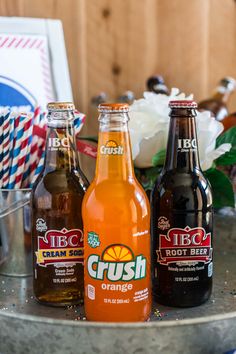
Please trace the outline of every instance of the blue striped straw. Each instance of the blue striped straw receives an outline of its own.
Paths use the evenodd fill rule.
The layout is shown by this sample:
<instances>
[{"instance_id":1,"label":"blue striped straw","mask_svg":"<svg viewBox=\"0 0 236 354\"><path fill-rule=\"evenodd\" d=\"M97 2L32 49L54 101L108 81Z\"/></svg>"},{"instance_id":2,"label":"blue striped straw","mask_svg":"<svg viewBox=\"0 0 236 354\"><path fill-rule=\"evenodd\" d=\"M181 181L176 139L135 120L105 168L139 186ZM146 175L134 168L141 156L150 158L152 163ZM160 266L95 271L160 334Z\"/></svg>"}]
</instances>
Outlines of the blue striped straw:
<instances>
[{"instance_id":1,"label":"blue striped straw","mask_svg":"<svg viewBox=\"0 0 236 354\"><path fill-rule=\"evenodd\" d=\"M0 117L0 187L2 188L3 169L3 141L4 137L3 128L4 117L2 114Z\"/></svg>"},{"instance_id":2,"label":"blue striped straw","mask_svg":"<svg viewBox=\"0 0 236 354\"><path fill-rule=\"evenodd\" d=\"M21 143L24 132L24 125L25 115L21 115L20 118L19 124L14 133L15 137L14 145L12 151L12 155L11 153L12 158L9 176L9 182L7 188L10 189L14 189L15 179L18 166L18 160L20 153L21 147Z\"/></svg>"},{"instance_id":3,"label":"blue striped straw","mask_svg":"<svg viewBox=\"0 0 236 354\"><path fill-rule=\"evenodd\" d=\"M10 159L10 115L10 111L4 116L3 131L3 140L2 145L3 143L3 165L2 188L4 188L7 186L9 177Z\"/></svg>"},{"instance_id":4,"label":"blue striped straw","mask_svg":"<svg viewBox=\"0 0 236 354\"><path fill-rule=\"evenodd\" d=\"M40 175L43 170L44 166L44 162L46 153L44 150L43 152L38 165L35 171L34 177L32 181L31 180L30 188L32 188L37 179Z\"/></svg>"}]
</instances>

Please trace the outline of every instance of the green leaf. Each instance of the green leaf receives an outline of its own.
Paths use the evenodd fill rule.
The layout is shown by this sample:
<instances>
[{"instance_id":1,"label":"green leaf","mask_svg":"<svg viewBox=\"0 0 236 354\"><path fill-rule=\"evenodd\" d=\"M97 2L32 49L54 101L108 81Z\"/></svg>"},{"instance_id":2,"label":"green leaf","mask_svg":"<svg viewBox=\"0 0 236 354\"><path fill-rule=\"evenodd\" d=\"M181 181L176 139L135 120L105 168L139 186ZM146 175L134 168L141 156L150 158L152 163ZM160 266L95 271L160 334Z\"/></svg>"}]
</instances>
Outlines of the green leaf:
<instances>
[{"instance_id":1,"label":"green leaf","mask_svg":"<svg viewBox=\"0 0 236 354\"><path fill-rule=\"evenodd\" d=\"M161 150L154 155L152 159L152 163L154 167L157 166L163 166L163 165L165 161L166 154L166 150L164 149L162 150Z\"/></svg>"},{"instance_id":2,"label":"green leaf","mask_svg":"<svg viewBox=\"0 0 236 354\"><path fill-rule=\"evenodd\" d=\"M233 188L231 183L229 179L222 171L212 168L204 172L205 175L209 180L212 187L213 195L213 205L215 209L221 208L227 206L234 207L235 205Z\"/></svg>"},{"instance_id":3,"label":"green leaf","mask_svg":"<svg viewBox=\"0 0 236 354\"><path fill-rule=\"evenodd\" d=\"M236 145L236 126L229 129L225 132L219 136L217 137L216 142L216 147L219 147L221 144L226 143L231 143L232 145Z\"/></svg>"},{"instance_id":4,"label":"green leaf","mask_svg":"<svg viewBox=\"0 0 236 354\"><path fill-rule=\"evenodd\" d=\"M96 136L84 136L82 137L78 137L78 140L85 140L93 142L98 143L98 137Z\"/></svg>"},{"instance_id":5,"label":"green leaf","mask_svg":"<svg viewBox=\"0 0 236 354\"><path fill-rule=\"evenodd\" d=\"M143 169L135 168L135 174L137 178L143 187L145 191L151 190L154 186L154 184L158 177L162 169L162 167L152 167Z\"/></svg>"},{"instance_id":6,"label":"green leaf","mask_svg":"<svg viewBox=\"0 0 236 354\"><path fill-rule=\"evenodd\" d=\"M155 182L160 174L162 170L162 166L156 166L158 167L153 167L146 169L146 177L150 180L150 184L153 186Z\"/></svg>"},{"instance_id":7,"label":"green leaf","mask_svg":"<svg viewBox=\"0 0 236 354\"><path fill-rule=\"evenodd\" d=\"M218 147L223 144L226 143L231 143L232 146L230 151L221 156L217 159L215 161L216 165L220 166L229 165L236 163L236 127L232 127L224 133L217 138L216 143L216 147Z\"/></svg>"}]
</instances>

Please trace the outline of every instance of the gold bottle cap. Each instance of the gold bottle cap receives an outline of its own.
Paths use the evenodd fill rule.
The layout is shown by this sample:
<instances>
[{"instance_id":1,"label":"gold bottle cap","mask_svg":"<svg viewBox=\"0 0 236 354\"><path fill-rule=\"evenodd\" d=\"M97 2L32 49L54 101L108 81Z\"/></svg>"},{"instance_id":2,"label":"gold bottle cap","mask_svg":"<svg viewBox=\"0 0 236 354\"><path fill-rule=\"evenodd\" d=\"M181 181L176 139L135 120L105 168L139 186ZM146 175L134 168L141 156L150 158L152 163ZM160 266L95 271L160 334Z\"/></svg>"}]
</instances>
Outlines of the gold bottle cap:
<instances>
[{"instance_id":1,"label":"gold bottle cap","mask_svg":"<svg viewBox=\"0 0 236 354\"><path fill-rule=\"evenodd\" d=\"M51 111L55 111L62 110L62 111L67 110L75 110L75 107L73 103L71 102L51 102L47 104L47 109Z\"/></svg>"},{"instance_id":2,"label":"gold bottle cap","mask_svg":"<svg viewBox=\"0 0 236 354\"><path fill-rule=\"evenodd\" d=\"M129 104L125 103L100 103L98 107L98 111L102 113L110 113L123 112L125 113L129 111Z\"/></svg>"}]
</instances>

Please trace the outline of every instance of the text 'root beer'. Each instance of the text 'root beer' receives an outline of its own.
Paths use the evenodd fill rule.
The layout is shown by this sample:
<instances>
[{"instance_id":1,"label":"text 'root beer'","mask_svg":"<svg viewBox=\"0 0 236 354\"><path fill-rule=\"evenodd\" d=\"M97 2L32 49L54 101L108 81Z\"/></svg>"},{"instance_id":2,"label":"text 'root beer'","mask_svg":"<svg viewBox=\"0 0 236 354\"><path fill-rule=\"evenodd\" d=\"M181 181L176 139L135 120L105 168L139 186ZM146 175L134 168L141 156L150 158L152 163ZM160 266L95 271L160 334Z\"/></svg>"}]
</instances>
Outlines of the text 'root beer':
<instances>
[{"instance_id":1,"label":"text 'root beer'","mask_svg":"<svg viewBox=\"0 0 236 354\"><path fill-rule=\"evenodd\" d=\"M145 192L138 183L135 177L132 164L128 127L128 104L102 104L98 107L101 113L99 120L100 124L99 133L98 153L95 178L85 195L83 202L82 211L84 224L85 260L85 311L87 320L113 322L144 321L149 318L151 309L150 276L150 241L149 220L150 216L149 205Z\"/></svg>"},{"instance_id":2,"label":"text 'root beer'","mask_svg":"<svg viewBox=\"0 0 236 354\"><path fill-rule=\"evenodd\" d=\"M162 171L156 183L151 196L151 225L153 262L152 267L153 291L154 297L157 301L166 305L183 307L199 305L207 300L211 294L213 269L212 260L212 232L213 218L211 189L208 181L204 176L199 165L198 148L195 123L196 105L194 101L170 101L170 124L166 160Z\"/></svg>"},{"instance_id":3,"label":"text 'root beer'","mask_svg":"<svg viewBox=\"0 0 236 354\"><path fill-rule=\"evenodd\" d=\"M34 273L34 292L37 300L43 303L57 306L74 304L83 301L84 286L83 275L84 250L83 237L83 228L81 212L82 201L88 182L79 168L74 135L74 105L70 103L49 103L48 108L48 119L46 153L44 168L32 189L32 212L33 216L32 229Z\"/></svg>"}]
</instances>

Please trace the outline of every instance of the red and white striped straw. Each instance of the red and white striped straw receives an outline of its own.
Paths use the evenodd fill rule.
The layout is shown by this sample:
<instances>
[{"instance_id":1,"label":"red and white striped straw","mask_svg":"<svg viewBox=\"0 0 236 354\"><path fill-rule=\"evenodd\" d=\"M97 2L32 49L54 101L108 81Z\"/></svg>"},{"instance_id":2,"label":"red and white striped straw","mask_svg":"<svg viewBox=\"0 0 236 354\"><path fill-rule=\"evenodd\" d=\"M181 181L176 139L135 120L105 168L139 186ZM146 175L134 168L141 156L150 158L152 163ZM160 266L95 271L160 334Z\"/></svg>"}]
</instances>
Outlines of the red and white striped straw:
<instances>
[{"instance_id":1,"label":"red and white striped straw","mask_svg":"<svg viewBox=\"0 0 236 354\"><path fill-rule=\"evenodd\" d=\"M15 126L14 134L13 149L13 156L11 162L11 166L10 171L8 188L11 189L16 188L15 184L16 182L16 174L18 174L18 167L19 155L22 149L22 137L24 133L25 120L27 116L22 114L21 116L16 118L14 126Z\"/></svg>"},{"instance_id":2,"label":"red and white striped straw","mask_svg":"<svg viewBox=\"0 0 236 354\"><path fill-rule=\"evenodd\" d=\"M3 160L3 169L2 184L2 188L7 188L9 178L10 158L10 114L9 114L5 116L3 125L3 129L4 139L2 144L3 146L3 155L4 153Z\"/></svg>"},{"instance_id":3,"label":"red and white striped straw","mask_svg":"<svg viewBox=\"0 0 236 354\"><path fill-rule=\"evenodd\" d=\"M30 187L31 185L31 188L42 171L43 170L45 155L45 149L44 152L43 150L38 164L36 170L34 170L33 178L32 179Z\"/></svg>"},{"instance_id":4,"label":"red and white striped straw","mask_svg":"<svg viewBox=\"0 0 236 354\"><path fill-rule=\"evenodd\" d=\"M32 122L32 115L28 114L23 121L23 124L24 130L22 138L20 140L20 153L18 159L18 166L15 178L15 184L14 189L17 189L22 187L23 174L25 169L25 163L28 151L29 151L29 140L32 134L33 125Z\"/></svg>"},{"instance_id":5,"label":"red and white striped straw","mask_svg":"<svg viewBox=\"0 0 236 354\"><path fill-rule=\"evenodd\" d=\"M24 167L22 183L22 188L27 188L30 182L29 178L31 165L31 161L35 152L37 149L37 136L33 135L31 138L31 142L29 143L28 144L27 154ZM40 122L40 107L36 107L34 112L32 124L32 129L34 125L38 125ZM33 132L33 129L31 132L31 136Z\"/></svg>"},{"instance_id":6,"label":"red and white striped straw","mask_svg":"<svg viewBox=\"0 0 236 354\"><path fill-rule=\"evenodd\" d=\"M3 145L1 142L0 147L0 170L2 173L3 169ZM0 124L0 135L2 138L3 134L3 126L4 125ZM3 180L1 175L0 182L0 188L2 188L3 182L2 184Z\"/></svg>"}]
</instances>

